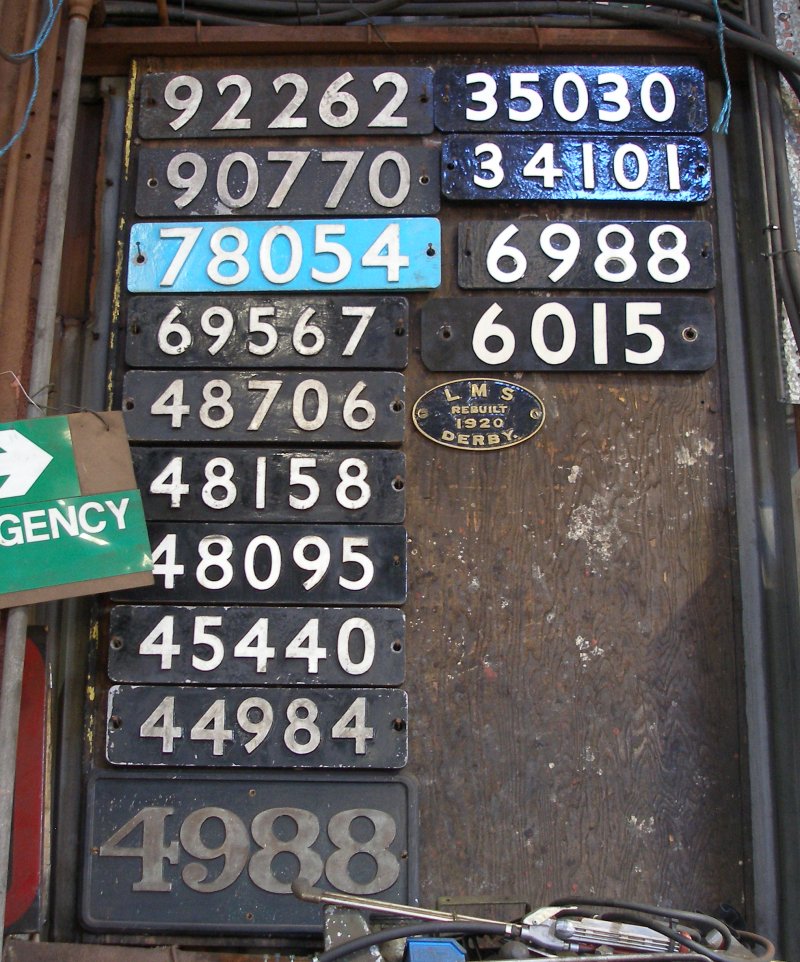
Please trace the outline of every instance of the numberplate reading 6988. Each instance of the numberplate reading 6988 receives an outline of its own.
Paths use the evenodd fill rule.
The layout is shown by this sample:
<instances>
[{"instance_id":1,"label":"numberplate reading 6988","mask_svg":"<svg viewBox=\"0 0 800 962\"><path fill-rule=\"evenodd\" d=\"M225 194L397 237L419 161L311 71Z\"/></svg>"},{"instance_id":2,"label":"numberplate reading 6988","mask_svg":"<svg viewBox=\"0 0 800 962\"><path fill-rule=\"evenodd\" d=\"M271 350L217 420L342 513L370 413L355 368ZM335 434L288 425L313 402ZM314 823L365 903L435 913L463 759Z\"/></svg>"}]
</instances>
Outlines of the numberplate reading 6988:
<instances>
[{"instance_id":1,"label":"numberplate reading 6988","mask_svg":"<svg viewBox=\"0 0 800 962\"><path fill-rule=\"evenodd\" d=\"M206 772L199 776L186 770L170 774L103 772L92 775L88 787L82 905L82 921L92 929L124 931L230 933L258 936L275 932L322 932L323 907L294 897L290 884L300 876L308 884L353 895L368 895L412 905L416 897L416 799L412 783L398 776L388 779L370 775L336 773L292 775L248 771L244 776Z\"/></svg>"},{"instance_id":2,"label":"numberplate reading 6988","mask_svg":"<svg viewBox=\"0 0 800 962\"><path fill-rule=\"evenodd\" d=\"M111 764L144 765L250 767L376 768L399 769L407 763L407 693L395 688L315 688L301 694L294 688L224 688L116 685L108 693L106 756Z\"/></svg>"}]
</instances>

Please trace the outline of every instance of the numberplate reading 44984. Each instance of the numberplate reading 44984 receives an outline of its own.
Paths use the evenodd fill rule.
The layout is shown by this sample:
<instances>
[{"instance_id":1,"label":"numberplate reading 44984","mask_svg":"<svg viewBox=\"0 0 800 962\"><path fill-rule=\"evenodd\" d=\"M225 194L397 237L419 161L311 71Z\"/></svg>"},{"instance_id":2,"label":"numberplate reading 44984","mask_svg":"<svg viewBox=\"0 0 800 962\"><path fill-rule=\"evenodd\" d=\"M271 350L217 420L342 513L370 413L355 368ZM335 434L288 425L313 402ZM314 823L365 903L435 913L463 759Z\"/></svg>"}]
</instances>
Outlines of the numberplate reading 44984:
<instances>
[{"instance_id":1,"label":"numberplate reading 44984","mask_svg":"<svg viewBox=\"0 0 800 962\"><path fill-rule=\"evenodd\" d=\"M300 875L307 883L353 895L374 895L393 902L413 903L416 897L416 800L411 783L398 776L388 780L366 774L312 773L296 776L247 771L246 777L205 772L200 778L188 771L159 775L136 772L98 772L89 781L82 909L83 923L94 929L164 932L187 931L209 933L320 932L323 907L296 899L290 885Z\"/></svg>"},{"instance_id":2,"label":"numberplate reading 44984","mask_svg":"<svg viewBox=\"0 0 800 962\"><path fill-rule=\"evenodd\" d=\"M295 688L218 688L118 685L109 689L106 755L109 763L133 765L355 768L399 769L407 762L407 695L403 690L383 688L317 688L300 694Z\"/></svg>"}]
</instances>

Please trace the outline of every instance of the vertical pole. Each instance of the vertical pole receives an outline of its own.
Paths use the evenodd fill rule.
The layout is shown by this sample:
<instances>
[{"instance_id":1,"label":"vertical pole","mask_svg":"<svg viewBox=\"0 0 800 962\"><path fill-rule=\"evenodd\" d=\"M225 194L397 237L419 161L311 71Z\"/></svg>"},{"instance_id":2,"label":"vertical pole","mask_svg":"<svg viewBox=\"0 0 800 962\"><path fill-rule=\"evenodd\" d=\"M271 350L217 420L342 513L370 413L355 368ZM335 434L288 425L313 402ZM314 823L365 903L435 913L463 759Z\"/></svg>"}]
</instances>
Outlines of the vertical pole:
<instances>
[{"instance_id":1,"label":"vertical pole","mask_svg":"<svg viewBox=\"0 0 800 962\"><path fill-rule=\"evenodd\" d=\"M49 382L55 332L55 324L68 196L87 24L92 0L82 3L70 3L69 25L47 216L30 380L30 394L35 397ZM5 914L8 880L21 689L27 629L27 609L21 607L10 610L7 624L0 703L0 932L5 926ZM35 405L29 405L28 417L38 417L42 412Z\"/></svg>"}]
</instances>

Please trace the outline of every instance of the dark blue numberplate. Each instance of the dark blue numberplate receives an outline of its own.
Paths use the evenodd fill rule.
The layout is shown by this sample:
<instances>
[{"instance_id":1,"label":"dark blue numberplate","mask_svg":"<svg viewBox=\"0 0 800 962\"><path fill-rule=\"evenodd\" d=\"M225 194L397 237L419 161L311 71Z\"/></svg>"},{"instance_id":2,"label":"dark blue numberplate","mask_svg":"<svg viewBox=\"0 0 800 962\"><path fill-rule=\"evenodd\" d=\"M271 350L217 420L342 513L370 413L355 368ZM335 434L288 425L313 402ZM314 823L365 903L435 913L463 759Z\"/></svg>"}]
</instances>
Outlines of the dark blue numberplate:
<instances>
[{"instance_id":1,"label":"dark blue numberplate","mask_svg":"<svg viewBox=\"0 0 800 962\"><path fill-rule=\"evenodd\" d=\"M274 933L320 933L323 925L323 906L298 900L291 892L291 884L300 874L307 883L353 895L373 895L384 900L413 904L417 894L417 801L413 783L405 779L335 773L299 775L255 772L196 775L187 771L168 774L105 772L96 774L89 780L81 910L83 924L97 931L193 932L208 935L231 934L260 937Z\"/></svg>"},{"instance_id":2,"label":"dark blue numberplate","mask_svg":"<svg viewBox=\"0 0 800 962\"><path fill-rule=\"evenodd\" d=\"M538 137L496 134L491 136L456 135L445 138L442 151L442 187L444 195L451 200L486 201L506 200L545 201L565 200L663 202L702 202L711 196L710 150L704 140L696 136L674 137Z\"/></svg>"},{"instance_id":3,"label":"dark blue numberplate","mask_svg":"<svg viewBox=\"0 0 800 962\"><path fill-rule=\"evenodd\" d=\"M668 298L626 297L615 295L600 297L561 295L556 298L518 295L511 297L446 298L429 301L422 310L422 359L428 369L438 371L705 371L713 365L716 355L716 339L713 303L710 299L674 295Z\"/></svg>"},{"instance_id":4,"label":"dark blue numberplate","mask_svg":"<svg viewBox=\"0 0 800 962\"><path fill-rule=\"evenodd\" d=\"M396 608L367 608L195 607L156 605L115 605L110 614L108 672L112 681L159 684L288 685L394 686L402 683L405 669L405 615Z\"/></svg>"},{"instance_id":5,"label":"dark blue numberplate","mask_svg":"<svg viewBox=\"0 0 800 962\"><path fill-rule=\"evenodd\" d=\"M157 685L115 685L108 692L106 758L111 764L213 767L399 769L407 763L408 698L403 690L392 688L321 688L299 691L295 688L169 686Z\"/></svg>"},{"instance_id":6,"label":"dark blue numberplate","mask_svg":"<svg viewBox=\"0 0 800 962\"><path fill-rule=\"evenodd\" d=\"M708 127L703 73L699 69L686 66L597 66L515 65L502 67L441 67L436 72L435 124L442 131L489 132L654 133L701 133Z\"/></svg>"}]
</instances>

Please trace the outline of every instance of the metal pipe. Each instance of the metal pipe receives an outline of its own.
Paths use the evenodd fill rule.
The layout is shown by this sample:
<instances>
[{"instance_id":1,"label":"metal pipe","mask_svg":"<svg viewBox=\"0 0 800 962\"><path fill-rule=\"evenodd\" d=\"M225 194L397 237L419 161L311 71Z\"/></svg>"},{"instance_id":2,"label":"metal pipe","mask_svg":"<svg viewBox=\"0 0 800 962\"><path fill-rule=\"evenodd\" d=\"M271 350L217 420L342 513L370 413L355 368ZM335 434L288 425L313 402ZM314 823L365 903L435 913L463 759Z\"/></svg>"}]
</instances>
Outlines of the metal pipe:
<instances>
[{"instance_id":1,"label":"metal pipe","mask_svg":"<svg viewBox=\"0 0 800 962\"><path fill-rule=\"evenodd\" d=\"M66 219L68 191L71 169L87 23L92 3L88 2L71 3L67 42L47 217L30 379L30 395L35 398L49 382L55 332L55 321ZM11 609L7 622L2 683L0 690L0 929L4 928L8 877L21 689L28 621L26 607ZM32 403L28 408L28 417L38 417L44 412Z\"/></svg>"}]
</instances>

